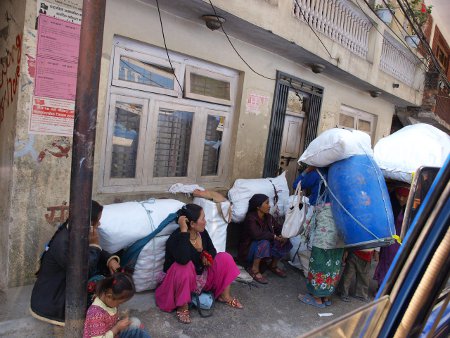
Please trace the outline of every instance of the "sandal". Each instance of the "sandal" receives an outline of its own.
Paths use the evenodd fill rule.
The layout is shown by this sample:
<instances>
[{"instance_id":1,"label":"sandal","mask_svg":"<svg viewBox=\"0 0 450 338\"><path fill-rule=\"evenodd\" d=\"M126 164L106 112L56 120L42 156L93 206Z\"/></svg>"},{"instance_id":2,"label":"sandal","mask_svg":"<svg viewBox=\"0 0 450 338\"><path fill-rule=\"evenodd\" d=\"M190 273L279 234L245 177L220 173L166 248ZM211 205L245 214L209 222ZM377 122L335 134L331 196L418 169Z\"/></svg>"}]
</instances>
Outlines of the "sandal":
<instances>
[{"instance_id":1,"label":"sandal","mask_svg":"<svg viewBox=\"0 0 450 338\"><path fill-rule=\"evenodd\" d=\"M318 303L314 298L314 297L308 294L304 295L301 295L301 293L298 297L299 300L304 303L309 305L314 306L318 308L325 308L326 306L326 305L322 303Z\"/></svg>"},{"instance_id":2,"label":"sandal","mask_svg":"<svg viewBox=\"0 0 450 338\"><path fill-rule=\"evenodd\" d=\"M236 297L232 297L234 298L227 300L220 298L217 300L221 303L223 303L233 308L239 309L243 309L243 305L240 302Z\"/></svg>"},{"instance_id":3,"label":"sandal","mask_svg":"<svg viewBox=\"0 0 450 338\"><path fill-rule=\"evenodd\" d=\"M285 271L277 267L271 267L268 269L276 275L283 278L287 277L287 275Z\"/></svg>"},{"instance_id":4,"label":"sandal","mask_svg":"<svg viewBox=\"0 0 450 338\"><path fill-rule=\"evenodd\" d=\"M255 281L261 284L268 284L268 282L266 278L259 272L254 272L250 269L248 269L248 272Z\"/></svg>"},{"instance_id":5,"label":"sandal","mask_svg":"<svg viewBox=\"0 0 450 338\"><path fill-rule=\"evenodd\" d=\"M188 309L184 309L186 310L177 310L176 313L177 318L180 323L186 324L190 324L191 322L190 314Z\"/></svg>"}]
</instances>

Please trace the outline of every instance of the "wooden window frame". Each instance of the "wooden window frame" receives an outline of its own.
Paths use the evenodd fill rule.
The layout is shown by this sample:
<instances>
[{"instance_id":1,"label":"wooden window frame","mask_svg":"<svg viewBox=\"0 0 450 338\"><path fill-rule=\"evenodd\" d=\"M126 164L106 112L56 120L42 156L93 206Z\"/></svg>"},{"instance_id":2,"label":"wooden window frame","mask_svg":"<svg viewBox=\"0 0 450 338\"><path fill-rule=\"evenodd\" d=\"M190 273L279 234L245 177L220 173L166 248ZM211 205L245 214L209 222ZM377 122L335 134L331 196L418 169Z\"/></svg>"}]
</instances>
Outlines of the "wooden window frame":
<instances>
[{"instance_id":1,"label":"wooden window frame","mask_svg":"<svg viewBox=\"0 0 450 338\"><path fill-rule=\"evenodd\" d=\"M339 117L341 114L345 115L350 116L354 118L354 124L353 128L348 128L350 127L340 125L338 121L337 127L341 128L358 130L367 133L371 138L373 144L376 129L377 117L376 115L345 105L341 105L341 108L339 112ZM367 132L359 129L359 120L363 120L369 122L370 122L370 127L371 131Z\"/></svg>"},{"instance_id":2,"label":"wooden window frame","mask_svg":"<svg viewBox=\"0 0 450 338\"><path fill-rule=\"evenodd\" d=\"M100 193L167 192L169 187L174 183L199 184L207 188L223 188L227 187L230 172L229 163L231 155L230 151L232 139L233 114L236 104L238 71L218 66L190 57L183 56L173 53L173 57L183 76L184 68L201 69L206 74L217 74L221 75L230 82L230 91L231 99L228 105L191 98L184 98L179 91L176 96L172 92L148 90L149 86L136 84L131 82L114 79L119 70L113 59L110 66L110 84L108 88L100 164L100 173L98 188ZM175 109L194 112L189 154L188 174L184 177L153 177L153 166L154 162L159 108ZM115 113L115 102L142 104L142 113L139 130L139 139L135 178L111 178L112 142L112 137L114 133ZM201 176L202 169L204 142L206 131L208 115L221 116L225 118L223 135L217 175ZM154 60L162 56L163 50L145 44L144 48L146 53L139 49L142 45L132 41L123 42L121 37L121 46L115 45L114 50L120 48L120 52L113 51L114 58L119 58L123 55L134 57L138 52L140 56L153 51L155 55L146 55L146 60ZM138 90L137 86L144 86ZM176 88L180 88L176 82Z\"/></svg>"},{"instance_id":3,"label":"wooden window frame","mask_svg":"<svg viewBox=\"0 0 450 338\"><path fill-rule=\"evenodd\" d=\"M187 98L208 102L231 106L232 102L232 98L235 91L235 82L231 77L204 69L192 66L186 65L186 77L184 95ZM191 84L190 77L191 73L217 80L221 81L228 82L230 86L230 100L222 99L211 96L209 96L193 93L191 91Z\"/></svg>"}]
</instances>

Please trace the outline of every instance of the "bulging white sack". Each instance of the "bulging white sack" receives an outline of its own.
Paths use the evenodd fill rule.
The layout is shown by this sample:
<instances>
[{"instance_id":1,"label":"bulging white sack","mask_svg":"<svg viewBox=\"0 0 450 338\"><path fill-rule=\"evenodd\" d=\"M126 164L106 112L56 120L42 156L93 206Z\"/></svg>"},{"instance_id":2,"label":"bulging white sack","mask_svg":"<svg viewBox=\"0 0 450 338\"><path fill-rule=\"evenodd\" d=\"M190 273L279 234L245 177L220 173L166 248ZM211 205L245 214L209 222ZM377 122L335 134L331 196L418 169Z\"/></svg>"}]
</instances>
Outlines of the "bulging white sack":
<instances>
[{"instance_id":1,"label":"bulging white sack","mask_svg":"<svg viewBox=\"0 0 450 338\"><path fill-rule=\"evenodd\" d=\"M369 135L363 132L356 130L350 130L339 128L333 128L323 132L311 142L307 148L302 154L298 161L317 167L326 167L333 163L355 155L361 155L365 154L373 156L373 152L371 148L371 140Z\"/></svg>"},{"instance_id":2,"label":"bulging white sack","mask_svg":"<svg viewBox=\"0 0 450 338\"><path fill-rule=\"evenodd\" d=\"M271 213L279 212L280 215L284 215L289 203L289 190L284 171L282 174L274 178L252 179L237 179L232 187L228 192L228 199L233 203L232 214L232 222L242 222L244 219L248 209L248 202L253 195L258 193L268 195L271 207ZM276 205L274 203L275 190L278 196L278 201Z\"/></svg>"},{"instance_id":3,"label":"bulging white sack","mask_svg":"<svg viewBox=\"0 0 450 338\"><path fill-rule=\"evenodd\" d=\"M175 199L150 199L142 202L128 202L105 205L102 214L100 227L98 228L100 240L100 244L104 250L113 253L128 247L138 240L150 234L170 213L175 212L185 204Z\"/></svg>"},{"instance_id":4,"label":"bulging white sack","mask_svg":"<svg viewBox=\"0 0 450 338\"><path fill-rule=\"evenodd\" d=\"M437 128L427 124L418 124L407 126L392 134L379 140L374 148L374 158L383 173L384 177L409 183L411 183L413 173L421 166L428 166L441 167L450 153L450 136Z\"/></svg>"},{"instance_id":5,"label":"bulging white sack","mask_svg":"<svg viewBox=\"0 0 450 338\"><path fill-rule=\"evenodd\" d=\"M192 202L202 207L205 213L206 223L206 228L217 251L218 252L225 252L226 248L227 229L229 220L228 219L229 212L231 212L230 205L231 205L229 201L226 201L218 203L202 198L195 197ZM222 216L219 210L220 207L222 214Z\"/></svg>"},{"instance_id":6,"label":"bulging white sack","mask_svg":"<svg viewBox=\"0 0 450 338\"><path fill-rule=\"evenodd\" d=\"M145 245L140 254L136 263L133 275L133 280L135 284L136 291L140 292L142 291L155 289L159 282L163 269L165 254L166 243L171 233L178 228L178 223L172 222L159 234Z\"/></svg>"}]
</instances>

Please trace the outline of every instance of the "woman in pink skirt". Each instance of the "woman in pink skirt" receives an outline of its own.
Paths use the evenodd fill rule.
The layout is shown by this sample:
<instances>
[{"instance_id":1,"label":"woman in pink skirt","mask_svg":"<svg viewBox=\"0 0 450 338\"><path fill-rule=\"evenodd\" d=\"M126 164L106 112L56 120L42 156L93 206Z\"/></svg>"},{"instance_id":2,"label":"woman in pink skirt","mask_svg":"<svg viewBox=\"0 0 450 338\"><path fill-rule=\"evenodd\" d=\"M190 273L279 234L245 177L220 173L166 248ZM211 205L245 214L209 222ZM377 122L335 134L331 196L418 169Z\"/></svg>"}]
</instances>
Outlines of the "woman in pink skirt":
<instances>
[{"instance_id":1,"label":"woman in pink skirt","mask_svg":"<svg viewBox=\"0 0 450 338\"><path fill-rule=\"evenodd\" d=\"M188 305L191 301L191 293L195 292L199 294L203 291L211 291L216 299L234 308L243 309L242 305L236 297L230 295L230 285L240 272L230 254L225 252L217 253L209 235L205 228L206 223L203 209L195 204L188 204L178 211L178 220L179 228L172 233L166 244L166 250L164 268L165 275L162 284L155 290L155 298L157 306L163 311L170 312L176 309L176 316L181 323L189 324L191 320Z\"/></svg>"}]
</instances>

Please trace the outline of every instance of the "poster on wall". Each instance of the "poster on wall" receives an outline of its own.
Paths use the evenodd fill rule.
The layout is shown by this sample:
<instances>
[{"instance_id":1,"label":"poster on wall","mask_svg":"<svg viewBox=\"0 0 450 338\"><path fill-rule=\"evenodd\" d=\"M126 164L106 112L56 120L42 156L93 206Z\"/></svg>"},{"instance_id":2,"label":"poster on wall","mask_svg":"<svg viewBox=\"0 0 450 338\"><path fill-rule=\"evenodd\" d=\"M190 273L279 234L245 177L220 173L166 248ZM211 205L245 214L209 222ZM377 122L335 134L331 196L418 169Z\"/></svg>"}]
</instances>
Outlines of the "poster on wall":
<instances>
[{"instance_id":1,"label":"poster on wall","mask_svg":"<svg viewBox=\"0 0 450 338\"><path fill-rule=\"evenodd\" d=\"M64 0L53 0L52 2L44 0L37 0L37 18L42 14L47 16L59 19L76 24L81 25L81 21L82 15L81 7L72 1Z\"/></svg>"},{"instance_id":2,"label":"poster on wall","mask_svg":"<svg viewBox=\"0 0 450 338\"><path fill-rule=\"evenodd\" d=\"M61 136L73 136L74 116L74 112L75 106L74 101L62 100L35 96L33 99L28 131L32 134L54 135Z\"/></svg>"},{"instance_id":3,"label":"poster on wall","mask_svg":"<svg viewBox=\"0 0 450 338\"><path fill-rule=\"evenodd\" d=\"M80 38L80 25L75 24L43 15L39 15L39 23L36 58L35 96L69 100L75 100L77 76L78 57Z\"/></svg>"}]
</instances>

